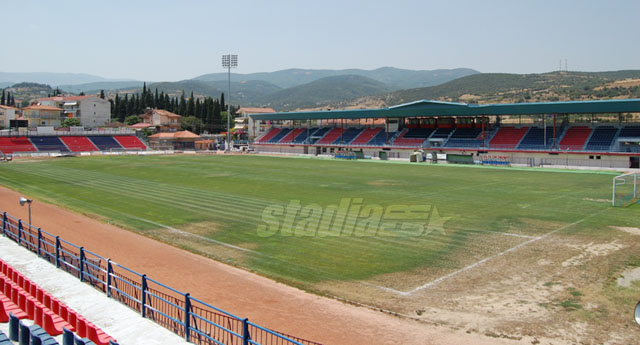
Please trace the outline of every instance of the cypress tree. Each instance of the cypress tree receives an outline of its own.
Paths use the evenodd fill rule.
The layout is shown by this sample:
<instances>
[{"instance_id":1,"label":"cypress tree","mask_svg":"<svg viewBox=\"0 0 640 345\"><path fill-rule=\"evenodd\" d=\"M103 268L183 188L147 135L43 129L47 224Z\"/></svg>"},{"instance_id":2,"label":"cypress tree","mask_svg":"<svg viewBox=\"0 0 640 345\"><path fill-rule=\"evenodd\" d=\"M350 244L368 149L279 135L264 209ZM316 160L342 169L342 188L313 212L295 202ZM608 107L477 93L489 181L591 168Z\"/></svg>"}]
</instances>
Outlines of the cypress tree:
<instances>
[{"instance_id":1,"label":"cypress tree","mask_svg":"<svg viewBox=\"0 0 640 345\"><path fill-rule=\"evenodd\" d=\"M219 106L220 104L220 109L226 109L225 104L225 100L224 93L222 93L220 99Z\"/></svg>"},{"instance_id":2,"label":"cypress tree","mask_svg":"<svg viewBox=\"0 0 640 345\"><path fill-rule=\"evenodd\" d=\"M195 114L195 104L194 100L193 91L192 91L188 100L187 106L186 115L190 116L194 116Z\"/></svg>"},{"instance_id":3,"label":"cypress tree","mask_svg":"<svg viewBox=\"0 0 640 345\"><path fill-rule=\"evenodd\" d=\"M5 105L5 89L2 89L2 94L0 100L0 105Z\"/></svg>"},{"instance_id":4,"label":"cypress tree","mask_svg":"<svg viewBox=\"0 0 640 345\"><path fill-rule=\"evenodd\" d=\"M100 96L98 96L102 99L105 99L105 95L104 90L101 90L100 92Z\"/></svg>"}]
</instances>

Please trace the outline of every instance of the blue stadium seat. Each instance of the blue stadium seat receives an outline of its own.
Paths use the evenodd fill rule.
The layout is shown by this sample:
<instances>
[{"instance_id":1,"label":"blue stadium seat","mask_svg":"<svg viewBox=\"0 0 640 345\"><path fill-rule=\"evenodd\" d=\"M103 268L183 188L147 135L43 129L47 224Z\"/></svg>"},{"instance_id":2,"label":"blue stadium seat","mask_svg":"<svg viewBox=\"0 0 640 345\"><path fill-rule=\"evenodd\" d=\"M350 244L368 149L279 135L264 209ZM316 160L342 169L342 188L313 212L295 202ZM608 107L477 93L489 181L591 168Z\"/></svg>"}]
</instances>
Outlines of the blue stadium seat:
<instances>
[{"instance_id":1,"label":"blue stadium seat","mask_svg":"<svg viewBox=\"0 0 640 345\"><path fill-rule=\"evenodd\" d=\"M483 140L477 140L478 137L482 132L481 128L457 128L451 135L449 139L444 146L449 147L460 147L464 148L475 147L479 147L483 145Z\"/></svg>"},{"instance_id":2,"label":"blue stadium seat","mask_svg":"<svg viewBox=\"0 0 640 345\"><path fill-rule=\"evenodd\" d=\"M305 143L308 136L313 136L316 131L318 131L319 128L315 127L317 128L309 128L308 131L306 130L296 137L293 141L295 143Z\"/></svg>"},{"instance_id":3,"label":"blue stadium seat","mask_svg":"<svg viewBox=\"0 0 640 345\"><path fill-rule=\"evenodd\" d=\"M608 151L610 148L616 136L618 129L611 126L602 126L595 129L592 134L586 146L585 145L585 150L598 151Z\"/></svg>"},{"instance_id":4,"label":"blue stadium seat","mask_svg":"<svg viewBox=\"0 0 640 345\"><path fill-rule=\"evenodd\" d=\"M293 129L289 128L283 128L280 132L270 139L267 141L270 143L276 143L286 136Z\"/></svg>"},{"instance_id":5,"label":"blue stadium seat","mask_svg":"<svg viewBox=\"0 0 640 345\"><path fill-rule=\"evenodd\" d=\"M40 151L48 151L65 152L69 152L69 150L63 142L56 136L35 136L29 138L32 143Z\"/></svg>"},{"instance_id":6,"label":"blue stadium seat","mask_svg":"<svg viewBox=\"0 0 640 345\"><path fill-rule=\"evenodd\" d=\"M543 128L532 127L526 134L519 144L517 148L520 149L547 149L553 147L553 127L546 127L546 145L545 142L545 129Z\"/></svg>"},{"instance_id":7,"label":"blue stadium seat","mask_svg":"<svg viewBox=\"0 0 640 345\"><path fill-rule=\"evenodd\" d=\"M318 129L316 132L311 135L311 139L310 141L311 143L315 143L319 140L328 132L332 129L334 129L331 127L325 127Z\"/></svg>"},{"instance_id":8,"label":"blue stadium seat","mask_svg":"<svg viewBox=\"0 0 640 345\"><path fill-rule=\"evenodd\" d=\"M449 137L449 136L454 129L455 128L439 128L435 130L431 136L431 138L439 138L441 139ZM406 138L406 133L405 136Z\"/></svg>"},{"instance_id":9,"label":"blue stadium seat","mask_svg":"<svg viewBox=\"0 0 640 345\"><path fill-rule=\"evenodd\" d=\"M123 150L123 147L111 136L88 136L88 137L100 150L105 151L111 150L114 149L119 150Z\"/></svg>"},{"instance_id":10,"label":"blue stadium seat","mask_svg":"<svg viewBox=\"0 0 640 345\"><path fill-rule=\"evenodd\" d=\"M429 137L434 130L433 128L412 128L407 131L403 137L406 138L413 138L420 139Z\"/></svg>"},{"instance_id":11,"label":"blue stadium seat","mask_svg":"<svg viewBox=\"0 0 640 345\"><path fill-rule=\"evenodd\" d=\"M387 132L383 130L384 131L381 131L368 142L367 145L378 146L383 146L386 144L387 136ZM392 138L395 134L397 132L389 132L388 134L388 138Z\"/></svg>"},{"instance_id":12,"label":"blue stadium seat","mask_svg":"<svg viewBox=\"0 0 640 345\"><path fill-rule=\"evenodd\" d=\"M6 334L1 331L0 332L0 345L11 345L13 344L9 339Z\"/></svg>"},{"instance_id":13,"label":"blue stadium seat","mask_svg":"<svg viewBox=\"0 0 640 345\"><path fill-rule=\"evenodd\" d=\"M354 139L361 133L363 129L361 128L348 128L343 132L341 137L337 138L333 143L334 144L348 144Z\"/></svg>"},{"instance_id":14,"label":"blue stadium seat","mask_svg":"<svg viewBox=\"0 0 640 345\"><path fill-rule=\"evenodd\" d=\"M629 138L640 137L640 126L626 126L624 127L623 127L618 137L621 138Z\"/></svg>"}]
</instances>

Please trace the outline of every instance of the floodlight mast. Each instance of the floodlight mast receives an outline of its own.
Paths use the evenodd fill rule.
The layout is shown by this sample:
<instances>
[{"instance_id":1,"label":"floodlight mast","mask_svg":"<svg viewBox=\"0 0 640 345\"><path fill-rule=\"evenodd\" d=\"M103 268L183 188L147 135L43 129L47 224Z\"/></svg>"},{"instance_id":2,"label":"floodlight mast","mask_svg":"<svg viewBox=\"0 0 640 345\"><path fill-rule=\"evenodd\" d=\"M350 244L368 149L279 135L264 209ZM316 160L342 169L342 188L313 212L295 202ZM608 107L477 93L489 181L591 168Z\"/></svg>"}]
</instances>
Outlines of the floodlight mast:
<instances>
[{"instance_id":1,"label":"floodlight mast","mask_svg":"<svg viewBox=\"0 0 640 345\"><path fill-rule=\"evenodd\" d=\"M237 55L228 54L222 56L222 66L228 69L228 84L227 107L227 141L225 147L225 151L230 151L230 144L231 140L230 135L230 127L231 107L230 96L231 92L230 81L230 72L231 68L237 68L238 64Z\"/></svg>"}]
</instances>

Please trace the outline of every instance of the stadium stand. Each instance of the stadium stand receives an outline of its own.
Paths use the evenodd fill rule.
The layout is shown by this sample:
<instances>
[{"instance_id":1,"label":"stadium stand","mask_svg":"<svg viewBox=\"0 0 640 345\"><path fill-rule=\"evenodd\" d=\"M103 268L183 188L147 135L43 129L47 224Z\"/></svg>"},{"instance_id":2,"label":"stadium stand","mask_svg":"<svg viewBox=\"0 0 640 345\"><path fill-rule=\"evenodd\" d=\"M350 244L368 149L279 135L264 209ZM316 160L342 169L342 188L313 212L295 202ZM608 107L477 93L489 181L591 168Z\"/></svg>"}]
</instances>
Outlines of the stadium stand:
<instances>
[{"instance_id":1,"label":"stadium stand","mask_svg":"<svg viewBox=\"0 0 640 345\"><path fill-rule=\"evenodd\" d=\"M354 145L365 145L371 141L375 136L383 130L383 128L379 127L375 127L371 128L367 128L359 135L353 140L351 144Z\"/></svg>"},{"instance_id":2,"label":"stadium stand","mask_svg":"<svg viewBox=\"0 0 640 345\"><path fill-rule=\"evenodd\" d=\"M340 138L344 130L341 128L333 128L324 135L321 139L316 142L318 144L329 144L333 143Z\"/></svg>"},{"instance_id":3,"label":"stadium stand","mask_svg":"<svg viewBox=\"0 0 640 345\"><path fill-rule=\"evenodd\" d=\"M280 132L280 128L272 128L270 131L265 134L260 138L255 141L263 143L270 142L268 141Z\"/></svg>"},{"instance_id":4,"label":"stadium stand","mask_svg":"<svg viewBox=\"0 0 640 345\"><path fill-rule=\"evenodd\" d=\"M69 152L69 150L63 142L56 136L33 136L29 139L35 147L36 147L38 151L43 152L49 151L60 152Z\"/></svg>"},{"instance_id":5,"label":"stadium stand","mask_svg":"<svg viewBox=\"0 0 640 345\"><path fill-rule=\"evenodd\" d=\"M94 343L100 345L107 345L110 341L115 344L115 340L98 327L85 319L80 315L16 270L0 259L0 286L5 287L0 293L0 302L2 313L0 313L0 322L6 322L7 318L11 322L12 315L16 319L28 319L33 321L37 327L26 328L31 336L46 337L62 335L65 329L74 332L81 338L87 338Z\"/></svg>"},{"instance_id":6,"label":"stadium stand","mask_svg":"<svg viewBox=\"0 0 640 345\"><path fill-rule=\"evenodd\" d=\"M392 138L398 133L396 132L391 132L387 133L386 131L382 130L376 135L367 143L368 145L377 146L383 146L388 143L387 142L387 138Z\"/></svg>"},{"instance_id":7,"label":"stadium stand","mask_svg":"<svg viewBox=\"0 0 640 345\"><path fill-rule=\"evenodd\" d=\"M409 129L404 129L393 141L393 145L398 146L422 146L423 144L432 133L434 129L430 128L413 128Z\"/></svg>"},{"instance_id":8,"label":"stadium stand","mask_svg":"<svg viewBox=\"0 0 640 345\"><path fill-rule=\"evenodd\" d=\"M483 144L483 140L479 140L478 138L482 132L482 128L457 128L451 135L449 139L444 146L449 147L479 147Z\"/></svg>"},{"instance_id":9,"label":"stadium stand","mask_svg":"<svg viewBox=\"0 0 640 345\"><path fill-rule=\"evenodd\" d=\"M114 136L114 138L120 145L126 149L139 150L146 150L147 148L145 144L138 138L134 136Z\"/></svg>"},{"instance_id":10,"label":"stadium stand","mask_svg":"<svg viewBox=\"0 0 640 345\"><path fill-rule=\"evenodd\" d=\"M304 131L297 136L293 141L295 143L305 143L307 139L308 138L313 136L316 131L318 131L318 128L308 128L310 129Z\"/></svg>"},{"instance_id":11,"label":"stadium stand","mask_svg":"<svg viewBox=\"0 0 640 345\"><path fill-rule=\"evenodd\" d=\"M598 151L608 151L616 137L619 130L611 126L601 126L594 129L593 133L589 139L587 145L585 146L585 150Z\"/></svg>"},{"instance_id":12,"label":"stadium stand","mask_svg":"<svg viewBox=\"0 0 640 345\"><path fill-rule=\"evenodd\" d=\"M495 148L506 148L511 149L515 148L529 129L529 127L516 128L514 127L501 127L491 140L490 143L490 147Z\"/></svg>"},{"instance_id":13,"label":"stadium stand","mask_svg":"<svg viewBox=\"0 0 640 345\"><path fill-rule=\"evenodd\" d=\"M363 130L362 128L348 128L332 143L337 144L350 144L352 140L358 136Z\"/></svg>"},{"instance_id":14,"label":"stadium stand","mask_svg":"<svg viewBox=\"0 0 640 345\"><path fill-rule=\"evenodd\" d=\"M100 150L104 151L108 151L113 149L117 149L121 150L123 149L122 147L113 137L109 136L87 136L87 138L97 146Z\"/></svg>"},{"instance_id":15,"label":"stadium stand","mask_svg":"<svg viewBox=\"0 0 640 345\"><path fill-rule=\"evenodd\" d=\"M36 152L37 150L29 140L27 137L0 137L0 152L7 154L10 154L18 152Z\"/></svg>"},{"instance_id":16,"label":"stadium stand","mask_svg":"<svg viewBox=\"0 0 640 345\"><path fill-rule=\"evenodd\" d=\"M326 135L326 134L334 128L328 127L323 127L314 132L311 136L311 138L310 142L312 143L316 143Z\"/></svg>"},{"instance_id":17,"label":"stadium stand","mask_svg":"<svg viewBox=\"0 0 640 345\"><path fill-rule=\"evenodd\" d=\"M438 128L431 134L430 138L434 138L445 139L449 137L452 131L453 133L454 129L455 128Z\"/></svg>"},{"instance_id":18,"label":"stadium stand","mask_svg":"<svg viewBox=\"0 0 640 345\"><path fill-rule=\"evenodd\" d=\"M635 138L640 137L640 126L626 126L621 129L619 136L618 134L619 139L620 138Z\"/></svg>"},{"instance_id":19,"label":"stadium stand","mask_svg":"<svg viewBox=\"0 0 640 345\"><path fill-rule=\"evenodd\" d=\"M553 146L553 127L547 127L545 135L545 128L532 127L526 134L522 139L517 147L519 149L544 149L549 148Z\"/></svg>"},{"instance_id":20,"label":"stadium stand","mask_svg":"<svg viewBox=\"0 0 640 345\"><path fill-rule=\"evenodd\" d=\"M276 143L280 141L283 138L290 132L293 130L290 128L283 128L274 136L267 141L270 143Z\"/></svg>"},{"instance_id":21,"label":"stadium stand","mask_svg":"<svg viewBox=\"0 0 640 345\"><path fill-rule=\"evenodd\" d=\"M73 152L83 152L98 151L98 149L87 137L83 136L63 136L59 138L65 143L65 145Z\"/></svg>"},{"instance_id":22,"label":"stadium stand","mask_svg":"<svg viewBox=\"0 0 640 345\"><path fill-rule=\"evenodd\" d=\"M585 144L592 132L591 128L584 126L574 126L569 128L560 142L560 149L565 150L581 150L584 148Z\"/></svg>"},{"instance_id":23,"label":"stadium stand","mask_svg":"<svg viewBox=\"0 0 640 345\"><path fill-rule=\"evenodd\" d=\"M282 138L279 142L282 143L287 143L294 142L295 138L304 132L306 132L306 128L297 128L292 130Z\"/></svg>"}]
</instances>

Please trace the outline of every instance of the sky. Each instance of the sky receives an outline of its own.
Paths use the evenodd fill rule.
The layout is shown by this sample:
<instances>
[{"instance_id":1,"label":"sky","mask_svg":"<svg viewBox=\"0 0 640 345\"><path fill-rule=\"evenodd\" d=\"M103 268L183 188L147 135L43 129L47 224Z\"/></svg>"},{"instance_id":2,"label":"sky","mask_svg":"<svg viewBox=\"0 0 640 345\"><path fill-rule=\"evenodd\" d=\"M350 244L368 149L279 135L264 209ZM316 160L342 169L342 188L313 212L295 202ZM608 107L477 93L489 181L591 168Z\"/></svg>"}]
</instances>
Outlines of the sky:
<instances>
[{"instance_id":1,"label":"sky","mask_svg":"<svg viewBox=\"0 0 640 345\"><path fill-rule=\"evenodd\" d=\"M250 1L143 0L74 1L4 0L0 53L0 72L55 72L86 73L114 79L132 79L150 81L177 81L208 73L225 72L221 65L221 54L239 55L237 73L270 72L288 68L339 69L351 68L372 69L387 66L419 70L458 68L472 68L481 72L536 73L558 70L560 61L572 71L602 71L640 68L640 0L503 0L379 1L341 0L290 1L278 0Z\"/></svg>"}]
</instances>

